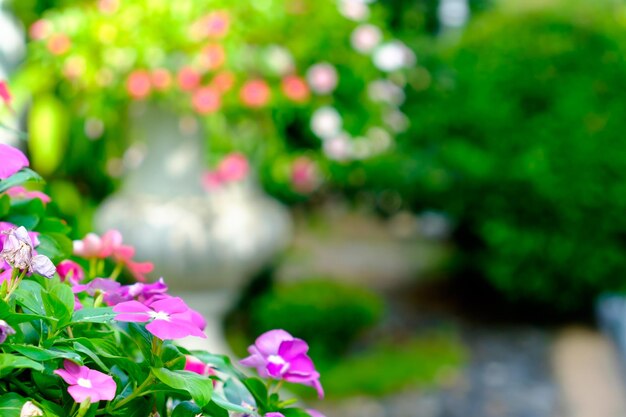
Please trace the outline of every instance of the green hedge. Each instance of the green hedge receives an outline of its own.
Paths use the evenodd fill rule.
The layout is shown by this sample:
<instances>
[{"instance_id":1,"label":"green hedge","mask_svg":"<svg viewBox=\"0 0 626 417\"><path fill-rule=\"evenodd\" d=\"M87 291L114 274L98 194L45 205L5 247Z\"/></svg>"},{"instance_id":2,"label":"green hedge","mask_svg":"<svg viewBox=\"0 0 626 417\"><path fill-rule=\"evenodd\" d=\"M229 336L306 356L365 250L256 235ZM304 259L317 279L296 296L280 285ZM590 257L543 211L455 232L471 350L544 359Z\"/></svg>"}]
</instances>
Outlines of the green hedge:
<instances>
[{"instance_id":1,"label":"green hedge","mask_svg":"<svg viewBox=\"0 0 626 417\"><path fill-rule=\"evenodd\" d=\"M414 157L410 167L419 179L414 204L435 205L452 213L459 221L458 242L464 253L464 271L476 270L511 299L536 302L563 310L571 310L587 305L600 291L626 289L626 99L626 11L602 1L571 2L529 7L510 7L486 13L475 20L457 45L443 53L440 61L432 67L433 83L426 92L416 93L411 99L412 141L404 144Z\"/></svg>"}]
</instances>

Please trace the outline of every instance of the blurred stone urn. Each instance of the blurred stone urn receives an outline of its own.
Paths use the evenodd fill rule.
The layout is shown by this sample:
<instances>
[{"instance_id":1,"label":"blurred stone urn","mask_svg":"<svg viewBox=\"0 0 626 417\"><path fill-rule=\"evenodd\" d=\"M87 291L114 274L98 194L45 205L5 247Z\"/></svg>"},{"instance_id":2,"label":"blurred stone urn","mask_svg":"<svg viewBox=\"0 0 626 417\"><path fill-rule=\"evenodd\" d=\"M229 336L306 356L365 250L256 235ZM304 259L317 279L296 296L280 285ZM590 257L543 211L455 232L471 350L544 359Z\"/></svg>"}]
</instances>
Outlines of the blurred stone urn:
<instances>
[{"instance_id":1,"label":"blurred stone urn","mask_svg":"<svg viewBox=\"0 0 626 417\"><path fill-rule=\"evenodd\" d=\"M95 216L96 229L101 232L114 228L122 232L124 240L136 248L136 259L153 262L155 267L152 279L163 276L174 294L182 294L191 306L210 318L221 315L247 279L265 265L289 243L292 230L291 218L285 208L264 194L250 179L226 185L209 193L203 188L201 180L204 169L204 140L197 121L156 107L148 106L134 109L131 116L132 126L130 133L133 144L126 155L130 166L119 191L104 201ZM213 350L224 350L222 346L215 346Z\"/></svg>"}]
</instances>

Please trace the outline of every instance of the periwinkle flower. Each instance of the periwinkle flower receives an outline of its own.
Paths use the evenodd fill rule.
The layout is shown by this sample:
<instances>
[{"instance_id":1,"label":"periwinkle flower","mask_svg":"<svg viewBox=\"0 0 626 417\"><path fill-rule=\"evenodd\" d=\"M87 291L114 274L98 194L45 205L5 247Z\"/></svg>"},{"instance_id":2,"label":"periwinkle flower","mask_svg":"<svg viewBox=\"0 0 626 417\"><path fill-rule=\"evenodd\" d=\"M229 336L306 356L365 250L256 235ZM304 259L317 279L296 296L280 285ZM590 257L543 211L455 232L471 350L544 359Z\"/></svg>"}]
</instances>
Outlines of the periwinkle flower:
<instances>
[{"instance_id":1,"label":"periwinkle flower","mask_svg":"<svg viewBox=\"0 0 626 417\"><path fill-rule=\"evenodd\" d=\"M61 262L57 265L57 271L62 281L69 281L72 285L76 285L85 278L85 274L83 268L77 263L73 261L68 259Z\"/></svg>"},{"instance_id":2,"label":"periwinkle flower","mask_svg":"<svg viewBox=\"0 0 626 417\"><path fill-rule=\"evenodd\" d=\"M161 340L172 340L192 336L207 338L201 329L203 325L203 320L198 317L198 313L188 307L182 299L170 296L157 299L144 304L134 300L120 303L113 307L113 311L117 313L115 320L125 322L149 322L145 329Z\"/></svg>"},{"instance_id":3,"label":"periwinkle flower","mask_svg":"<svg viewBox=\"0 0 626 417\"><path fill-rule=\"evenodd\" d=\"M55 370L54 373L60 376L65 382L69 384L68 392L77 403L81 403L89 398L90 403L95 403L101 400L112 400L115 396L117 387L115 382L112 377L96 370L91 369L85 366L81 366L65 359L64 364L64 369Z\"/></svg>"},{"instance_id":4,"label":"periwinkle flower","mask_svg":"<svg viewBox=\"0 0 626 417\"><path fill-rule=\"evenodd\" d=\"M0 144L0 181L8 178L19 171L23 168L29 166L29 162L25 155L18 149L5 144Z\"/></svg>"},{"instance_id":5,"label":"periwinkle flower","mask_svg":"<svg viewBox=\"0 0 626 417\"><path fill-rule=\"evenodd\" d=\"M5 321L4 320L0 320L0 344L4 343L6 340L8 336L15 334L15 330Z\"/></svg>"},{"instance_id":6,"label":"periwinkle flower","mask_svg":"<svg viewBox=\"0 0 626 417\"><path fill-rule=\"evenodd\" d=\"M43 255L39 255L33 256L33 243L26 229L22 225L18 228L2 232L7 235L3 245L3 249L0 253L0 258L2 258L14 268L31 273L34 272L47 278L52 278L56 272L56 268L49 258Z\"/></svg>"},{"instance_id":7,"label":"periwinkle flower","mask_svg":"<svg viewBox=\"0 0 626 417\"><path fill-rule=\"evenodd\" d=\"M267 331L257 338L254 345L251 345L248 349L250 356L240 361L242 365L256 368L259 375L264 378L282 379L288 382L298 383L314 387L317 391L320 398L324 397L324 392L319 380L320 376L311 359L307 354L308 346L305 341L295 338L283 329Z\"/></svg>"}]
</instances>

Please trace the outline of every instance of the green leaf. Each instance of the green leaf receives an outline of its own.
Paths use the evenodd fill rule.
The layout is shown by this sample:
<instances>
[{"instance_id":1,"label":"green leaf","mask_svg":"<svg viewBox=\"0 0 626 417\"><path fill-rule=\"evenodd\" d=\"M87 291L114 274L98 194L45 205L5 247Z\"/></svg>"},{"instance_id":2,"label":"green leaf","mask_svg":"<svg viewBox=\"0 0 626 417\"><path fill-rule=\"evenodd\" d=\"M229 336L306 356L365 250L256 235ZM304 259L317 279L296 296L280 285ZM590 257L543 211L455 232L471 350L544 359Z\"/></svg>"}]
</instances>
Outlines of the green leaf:
<instances>
[{"instance_id":1,"label":"green leaf","mask_svg":"<svg viewBox=\"0 0 626 417\"><path fill-rule=\"evenodd\" d=\"M53 262L57 263L67 258L71 255L73 249L72 247L73 243L68 237L61 233L47 233L39 235L40 244L37 248L38 253L48 256Z\"/></svg>"},{"instance_id":2,"label":"green leaf","mask_svg":"<svg viewBox=\"0 0 626 417\"><path fill-rule=\"evenodd\" d=\"M57 233L65 235L71 231L71 227L68 226L66 222L58 218L52 217L47 217L40 221L37 227L37 231L41 233Z\"/></svg>"},{"instance_id":3,"label":"green leaf","mask_svg":"<svg viewBox=\"0 0 626 417\"><path fill-rule=\"evenodd\" d=\"M213 400L202 409L208 415L212 417L228 417L229 415L228 411L222 407L217 404ZM256 416L257 414L247 409L244 415L251 416Z\"/></svg>"},{"instance_id":4,"label":"green leaf","mask_svg":"<svg viewBox=\"0 0 626 417\"><path fill-rule=\"evenodd\" d=\"M94 308L85 308L74 312L72 318L72 323L108 323L112 322L117 313L113 313L112 307L98 307Z\"/></svg>"},{"instance_id":5,"label":"green leaf","mask_svg":"<svg viewBox=\"0 0 626 417\"><path fill-rule=\"evenodd\" d=\"M191 402L187 401L183 401L176 406L173 411L171 417L195 417L201 414L202 410L199 406Z\"/></svg>"},{"instance_id":6,"label":"green leaf","mask_svg":"<svg viewBox=\"0 0 626 417\"><path fill-rule=\"evenodd\" d=\"M247 378L242 381L248 389L255 399L256 403L259 408L266 408L268 401L268 394L267 387L261 379L257 378Z\"/></svg>"},{"instance_id":7,"label":"green leaf","mask_svg":"<svg viewBox=\"0 0 626 417\"><path fill-rule=\"evenodd\" d=\"M214 394L212 400L214 402L222 408L227 410L247 414L251 414L250 410L244 407L239 404L236 404L231 402L225 398L218 394Z\"/></svg>"},{"instance_id":8,"label":"green leaf","mask_svg":"<svg viewBox=\"0 0 626 417\"><path fill-rule=\"evenodd\" d=\"M10 177L4 180L0 181L0 193L4 192L10 188L15 186L20 185L28 181L35 181L42 182L43 180L41 176L32 170L28 168L24 168Z\"/></svg>"},{"instance_id":9,"label":"green leaf","mask_svg":"<svg viewBox=\"0 0 626 417\"><path fill-rule=\"evenodd\" d=\"M41 295L44 303L44 307L48 316L57 318L59 322L58 325L63 326L69 323L72 316L74 299L72 294L70 299L67 298L67 292L59 288L64 287L71 293L71 290L68 286L60 285L53 288L51 292L42 292ZM68 305L68 301L72 303Z\"/></svg>"},{"instance_id":10,"label":"green leaf","mask_svg":"<svg viewBox=\"0 0 626 417\"><path fill-rule=\"evenodd\" d=\"M48 349L44 349L40 347L29 345L25 345L5 344L4 346L29 358L40 362L49 360L62 358L63 359L69 359L75 362L82 364L82 359L76 352L60 350L54 348Z\"/></svg>"},{"instance_id":11,"label":"green leaf","mask_svg":"<svg viewBox=\"0 0 626 417\"><path fill-rule=\"evenodd\" d=\"M186 391L197 404L202 407L210 402L213 390L213 383L211 379L192 372L180 370L174 371L164 368L152 368L152 372L156 378L165 384L175 389Z\"/></svg>"},{"instance_id":12,"label":"green leaf","mask_svg":"<svg viewBox=\"0 0 626 417\"><path fill-rule=\"evenodd\" d=\"M43 365L28 358L11 354L0 354L0 377L4 377L8 375L15 369L20 369L29 368L38 371L43 371L44 368Z\"/></svg>"},{"instance_id":13,"label":"green leaf","mask_svg":"<svg viewBox=\"0 0 626 417\"><path fill-rule=\"evenodd\" d=\"M14 224L18 225L23 226L27 229L31 230L36 227L40 220L40 216L33 214L13 214L6 217L5 221Z\"/></svg>"},{"instance_id":14,"label":"green leaf","mask_svg":"<svg viewBox=\"0 0 626 417\"><path fill-rule=\"evenodd\" d=\"M238 406L244 403L254 405L256 403L252 395L248 390L241 382L241 381L235 378L229 378L224 384L224 391L225 397L224 401L226 401L231 404ZM219 401L214 398L215 402Z\"/></svg>"},{"instance_id":15,"label":"green leaf","mask_svg":"<svg viewBox=\"0 0 626 417\"><path fill-rule=\"evenodd\" d=\"M28 400L15 393L8 393L0 396L0 416L5 417L20 417L22 407Z\"/></svg>"},{"instance_id":16,"label":"green leaf","mask_svg":"<svg viewBox=\"0 0 626 417\"><path fill-rule=\"evenodd\" d=\"M30 311L39 315L46 316L46 312L42 296L43 288L37 282L30 280L25 280L20 283L18 288L14 293L17 304Z\"/></svg>"},{"instance_id":17,"label":"green leaf","mask_svg":"<svg viewBox=\"0 0 626 417\"><path fill-rule=\"evenodd\" d=\"M6 195L1 195L0 198L0 218L2 218L6 216L9 212L10 208L10 198Z\"/></svg>"}]
</instances>

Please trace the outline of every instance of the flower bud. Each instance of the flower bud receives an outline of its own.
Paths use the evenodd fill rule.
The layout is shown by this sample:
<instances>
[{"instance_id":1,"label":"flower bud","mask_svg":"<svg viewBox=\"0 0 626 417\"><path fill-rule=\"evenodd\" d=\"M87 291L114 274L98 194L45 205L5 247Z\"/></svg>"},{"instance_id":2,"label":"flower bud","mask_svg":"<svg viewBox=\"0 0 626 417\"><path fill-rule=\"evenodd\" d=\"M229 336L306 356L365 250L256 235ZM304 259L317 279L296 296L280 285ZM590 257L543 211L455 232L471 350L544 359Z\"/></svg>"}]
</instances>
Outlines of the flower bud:
<instances>
[{"instance_id":1,"label":"flower bud","mask_svg":"<svg viewBox=\"0 0 626 417\"><path fill-rule=\"evenodd\" d=\"M43 416L43 412L40 408L35 405L30 401L27 401L23 406L20 412L20 417L30 417Z\"/></svg>"}]
</instances>

